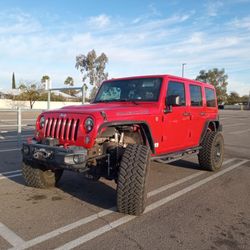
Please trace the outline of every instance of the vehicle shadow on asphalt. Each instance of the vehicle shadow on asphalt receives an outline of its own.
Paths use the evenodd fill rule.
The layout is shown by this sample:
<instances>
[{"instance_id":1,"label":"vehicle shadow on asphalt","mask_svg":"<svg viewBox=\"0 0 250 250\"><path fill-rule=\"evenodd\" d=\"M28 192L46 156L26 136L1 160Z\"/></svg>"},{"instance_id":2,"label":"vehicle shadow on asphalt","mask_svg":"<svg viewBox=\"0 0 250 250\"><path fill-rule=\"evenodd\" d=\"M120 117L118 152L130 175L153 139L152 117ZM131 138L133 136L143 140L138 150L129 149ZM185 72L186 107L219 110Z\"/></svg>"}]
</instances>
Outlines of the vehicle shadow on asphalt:
<instances>
[{"instance_id":1,"label":"vehicle shadow on asphalt","mask_svg":"<svg viewBox=\"0 0 250 250\"><path fill-rule=\"evenodd\" d=\"M198 170L202 170L202 168L200 167L198 163L187 160L179 160L174 162L168 163L170 166L180 167L178 168L184 168Z\"/></svg>"},{"instance_id":2,"label":"vehicle shadow on asphalt","mask_svg":"<svg viewBox=\"0 0 250 250\"><path fill-rule=\"evenodd\" d=\"M34 192L34 188L30 188L30 193L34 194L37 193L42 193L46 196L46 189L51 196L51 192L55 192L55 196L60 196L60 191L69 195L69 199L71 197L77 198L84 203L81 205L86 205L90 204L95 206L99 208L107 209L116 206L116 186L112 187L101 181L91 181L86 179L81 175L75 173L69 172L65 172L62 178L56 186L55 188L43 189L35 189L35 193ZM16 183L22 186L26 186L23 178L21 175L16 178L8 178L8 176L4 176L11 181ZM29 193L29 188L25 191Z\"/></svg>"},{"instance_id":3,"label":"vehicle shadow on asphalt","mask_svg":"<svg viewBox=\"0 0 250 250\"><path fill-rule=\"evenodd\" d=\"M82 175L76 173L68 172L65 174L57 185L57 188L84 202L91 204L104 209L107 209L116 205L116 188L115 190L116 185L111 186L105 183L101 180L97 181L93 181L85 179ZM111 181L110 184L114 184Z\"/></svg>"},{"instance_id":4,"label":"vehicle shadow on asphalt","mask_svg":"<svg viewBox=\"0 0 250 250\"><path fill-rule=\"evenodd\" d=\"M116 206L116 184L112 181L103 180L95 181L88 180L83 177L83 175L68 171L64 171L64 173L61 179L54 190L58 192L58 189L83 202L83 204L90 204L95 206L99 208L106 209ZM165 166L171 167L171 166L175 167L188 169L201 170L198 164L194 162L186 160L180 160L172 163L165 164ZM10 179L17 183L24 186L25 184L21 175L17 178ZM157 163L160 167L164 168L164 164ZM53 191L51 188L50 191Z\"/></svg>"}]
</instances>

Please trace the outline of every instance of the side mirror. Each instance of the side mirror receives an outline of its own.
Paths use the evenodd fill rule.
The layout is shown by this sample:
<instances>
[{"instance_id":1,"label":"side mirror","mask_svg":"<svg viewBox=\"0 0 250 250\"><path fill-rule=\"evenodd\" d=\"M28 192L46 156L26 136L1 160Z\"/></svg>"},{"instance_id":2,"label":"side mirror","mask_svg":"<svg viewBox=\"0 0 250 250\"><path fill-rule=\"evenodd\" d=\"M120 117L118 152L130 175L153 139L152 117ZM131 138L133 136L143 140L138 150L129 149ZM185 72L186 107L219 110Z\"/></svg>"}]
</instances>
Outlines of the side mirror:
<instances>
[{"instance_id":1,"label":"side mirror","mask_svg":"<svg viewBox=\"0 0 250 250\"><path fill-rule=\"evenodd\" d=\"M166 102L166 106L179 106L181 102L180 101L180 96L178 95L171 95L167 97Z\"/></svg>"},{"instance_id":2,"label":"side mirror","mask_svg":"<svg viewBox=\"0 0 250 250\"><path fill-rule=\"evenodd\" d=\"M175 106L179 106L181 104L180 100L180 96L178 95L171 95L167 97L166 100L166 106L165 113L171 113L172 111L172 107Z\"/></svg>"}]
</instances>

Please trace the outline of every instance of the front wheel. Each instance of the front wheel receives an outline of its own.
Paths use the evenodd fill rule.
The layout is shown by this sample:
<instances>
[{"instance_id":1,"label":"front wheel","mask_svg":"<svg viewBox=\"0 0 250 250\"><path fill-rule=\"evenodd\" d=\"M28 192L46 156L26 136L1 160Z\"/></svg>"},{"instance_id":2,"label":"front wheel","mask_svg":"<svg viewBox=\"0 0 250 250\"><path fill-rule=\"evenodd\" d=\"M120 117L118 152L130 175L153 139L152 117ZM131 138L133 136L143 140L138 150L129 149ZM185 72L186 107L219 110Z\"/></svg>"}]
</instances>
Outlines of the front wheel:
<instances>
[{"instance_id":1,"label":"front wheel","mask_svg":"<svg viewBox=\"0 0 250 250\"><path fill-rule=\"evenodd\" d=\"M222 134L219 132L211 131L207 131L207 132L201 146L202 146L202 148L199 153L198 156L199 163L201 167L207 169L211 171L215 171L221 168L223 162L224 156L224 140Z\"/></svg>"},{"instance_id":2,"label":"front wheel","mask_svg":"<svg viewBox=\"0 0 250 250\"><path fill-rule=\"evenodd\" d=\"M121 160L118 177L117 186L117 206L118 212L124 213L132 215L138 215L142 214L145 208L146 202L146 196L147 194L146 189L149 170L150 158L150 150L148 146L134 144L134 145L129 144L126 148Z\"/></svg>"},{"instance_id":3,"label":"front wheel","mask_svg":"<svg viewBox=\"0 0 250 250\"><path fill-rule=\"evenodd\" d=\"M54 187L61 177L63 173L63 170L61 169L49 170L44 170L39 168L35 168L30 165L23 162L22 165L22 174L27 185L28 186L38 188L45 188Z\"/></svg>"}]
</instances>

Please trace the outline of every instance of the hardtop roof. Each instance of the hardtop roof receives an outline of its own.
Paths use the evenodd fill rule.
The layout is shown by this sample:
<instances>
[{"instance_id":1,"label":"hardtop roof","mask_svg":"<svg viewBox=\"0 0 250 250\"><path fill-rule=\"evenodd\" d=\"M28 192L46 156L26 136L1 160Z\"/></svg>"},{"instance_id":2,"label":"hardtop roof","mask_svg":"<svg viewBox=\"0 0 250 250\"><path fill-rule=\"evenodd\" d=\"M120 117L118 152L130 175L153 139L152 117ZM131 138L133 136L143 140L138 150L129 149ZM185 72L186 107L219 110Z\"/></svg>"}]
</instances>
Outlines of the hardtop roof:
<instances>
[{"instance_id":1,"label":"hardtop roof","mask_svg":"<svg viewBox=\"0 0 250 250\"><path fill-rule=\"evenodd\" d=\"M187 81L191 83L197 83L201 85L205 85L205 87L213 88L214 90L214 86L211 84L195 80L182 77L172 75L168 74L161 74L157 75L148 75L136 76L122 77L109 79L104 82L107 82L119 80L140 79L141 78L169 78L175 80L183 81L187 82Z\"/></svg>"}]
</instances>

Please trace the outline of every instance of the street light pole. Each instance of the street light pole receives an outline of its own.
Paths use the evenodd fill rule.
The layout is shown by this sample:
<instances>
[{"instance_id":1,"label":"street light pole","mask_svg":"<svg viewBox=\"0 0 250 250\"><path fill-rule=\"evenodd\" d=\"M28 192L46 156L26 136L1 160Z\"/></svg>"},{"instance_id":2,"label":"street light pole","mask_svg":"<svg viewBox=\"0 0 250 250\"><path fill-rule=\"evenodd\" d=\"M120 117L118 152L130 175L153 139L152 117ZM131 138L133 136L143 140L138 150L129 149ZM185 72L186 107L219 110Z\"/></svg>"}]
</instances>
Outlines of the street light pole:
<instances>
[{"instance_id":1,"label":"street light pole","mask_svg":"<svg viewBox=\"0 0 250 250\"><path fill-rule=\"evenodd\" d=\"M249 93L249 98L247 108L250 109L250 90Z\"/></svg>"},{"instance_id":2,"label":"street light pole","mask_svg":"<svg viewBox=\"0 0 250 250\"><path fill-rule=\"evenodd\" d=\"M182 63L182 77L184 77L184 68L186 64L187 63Z\"/></svg>"}]
</instances>

